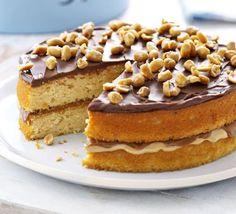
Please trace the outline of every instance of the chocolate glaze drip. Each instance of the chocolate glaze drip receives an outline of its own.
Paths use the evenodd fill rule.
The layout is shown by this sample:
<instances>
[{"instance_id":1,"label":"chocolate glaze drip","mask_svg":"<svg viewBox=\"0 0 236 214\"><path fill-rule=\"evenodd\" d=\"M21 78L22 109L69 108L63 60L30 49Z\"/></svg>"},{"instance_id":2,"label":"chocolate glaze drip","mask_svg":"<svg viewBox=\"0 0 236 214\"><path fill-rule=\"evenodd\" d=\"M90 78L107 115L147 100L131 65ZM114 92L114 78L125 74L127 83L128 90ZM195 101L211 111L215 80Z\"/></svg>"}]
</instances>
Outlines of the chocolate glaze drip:
<instances>
[{"instance_id":1,"label":"chocolate glaze drip","mask_svg":"<svg viewBox=\"0 0 236 214\"><path fill-rule=\"evenodd\" d=\"M92 101L88 107L89 111L112 112L122 113L129 112L144 112L158 110L172 110L191 106L224 96L235 89L235 85L228 82L227 77L226 70L233 69L227 62L222 65L222 73L216 78L211 78L211 82L207 85L203 85L199 83L192 84L186 87L181 89L181 93L176 97L164 97L162 90L162 83L156 81L156 77L153 81L146 81L145 85L150 88L150 94L146 99L137 95L138 88L132 88L130 93L123 95L124 99L121 103L115 105L110 103L107 97L107 92L103 92L100 96ZM123 63L128 60L133 60L133 55L135 51L145 49L145 43L139 40L130 48L126 48L123 54L119 55L111 55L110 50L112 45L121 43L116 33L113 33L111 37L107 42L104 48L103 60L99 63L89 63L89 66L84 69L77 69L76 62L78 58L82 57L78 50L77 56L66 62L59 59L56 69L52 70L48 70L45 65L45 62L48 56L43 56L43 57L31 54L33 49L24 55L20 57L20 64L31 61L34 65L30 71L24 71L20 73L22 79L28 83L33 87L39 86L45 82L65 76L72 76L78 74L83 74L87 72L93 72L100 68L107 68L105 67L112 64ZM89 41L88 47L91 48L97 45L102 33L108 29L104 28L99 28L95 28L93 37ZM183 72L187 75L190 75L183 67L184 60L180 60L177 64L173 72L173 78L175 78L176 73ZM197 58L192 59L196 65L200 65L207 63L207 60L203 61ZM131 74L124 72L118 79L131 76ZM134 62L134 74L138 72L139 65ZM158 40L158 35L154 33L154 41ZM81 34L81 27L74 30ZM69 46L77 46L74 44L68 43ZM217 47L211 51L214 51L219 48ZM45 41L39 44L44 44L47 42Z\"/></svg>"},{"instance_id":2,"label":"chocolate glaze drip","mask_svg":"<svg viewBox=\"0 0 236 214\"><path fill-rule=\"evenodd\" d=\"M128 145L133 148L138 149L142 149L148 145L153 143L155 142L147 143L134 143L116 142L108 142L95 139L90 139L90 143L86 146L99 146L107 148L109 148L115 145L120 144L124 144ZM205 139L209 137L211 133L209 132L207 133L205 133L182 139L178 140L173 140L162 142L168 146L182 146L187 145L193 142L198 138L202 138ZM234 121L234 122L228 125L221 127L223 129L227 132L228 136L231 137L236 136L236 121Z\"/></svg>"}]
</instances>

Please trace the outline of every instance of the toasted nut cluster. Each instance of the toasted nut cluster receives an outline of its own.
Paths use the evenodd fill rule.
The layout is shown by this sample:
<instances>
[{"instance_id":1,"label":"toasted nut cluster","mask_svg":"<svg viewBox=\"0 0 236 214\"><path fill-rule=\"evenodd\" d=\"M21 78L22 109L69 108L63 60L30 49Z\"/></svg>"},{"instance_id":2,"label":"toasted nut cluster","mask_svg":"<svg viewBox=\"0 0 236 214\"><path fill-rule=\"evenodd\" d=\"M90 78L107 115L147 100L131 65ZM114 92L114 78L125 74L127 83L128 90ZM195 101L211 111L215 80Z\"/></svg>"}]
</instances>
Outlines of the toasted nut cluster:
<instances>
[{"instance_id":1,"label":"toasted nut cluster","mask_svg":"<svg viewBox=\"0 0 236 214\"><path fill-rule=\"evenodd\" d=\"M174 69L176 64L175 60L174 60L171 58L167 58L165 59L164 60L164 67L167 69Z\"/></svg>"},{"instance_id":2,"label":"toasted nut cluster","mask_svg":"<svg viewBox=\"0 0 236 214\"><path fill-rule=\"evenodd\" d=\"M65 42L60 38L59 37L55 37L47 40L47 45L50 46L63 46Z\"/></svg>"},{"instance_id":3,"label":"toasted nut cluster","mask_svg":"<svg viewBox=\"0 0 236 214\"><path fill-rule=\"evenodd\" d=\"M232 41L227 44L227 49L230 50L235 50L236 49L236 45L234 41L233 43Z\"/></svg>"},{"instance_id":4,"label":"toasted nut cluster","mask_svg":"<svg viewBox=\"0 0 236 214\"><path fill-rule=\"evenodd\" d=\"M130 61L127 61L125 64L125 71L130 72L132 73L133 71L133 67Z\"/></svg>"},{"instance_id":5,"label":"toasted nut cluster","mask_svg":"<svg viewBox=\"0 0 236 214\"><path fill-rule=\"evenodd\" d=\"M188 61L185 61L183 65L186 70L191 72L191 68L194 67L195 67L195 63L191 60L186 60Z\"/></svg>"},{"instance_id":6,"label":"toasted nut cluster","mask_svg":"<svg viewBox=\"0 0 236 214\"><path fill-rule=\"evenodd\" d=\"M136 74L133 78L133 86L135 87L139 87L144 85L145 81L145 79L143 75L141 74Z\"/></svg>"},{"instance_id":7,"label":"toasted nut cluster","mask_svg":"<svg viewBox=\"0 0 236 214\"><path fill-rule=\"evenodd\" d=\"M113 91L108 93L108 97L109 101L113 104L117 104L121 102L123 99L123 97L119 92Z\"/></svg>"},{"instance_id":8,"label":"toasted nut cluster","mask_svg":"<svg viewBox=\"0 0 236 214\"><path fill-rule=\"evenodd\" d=\"M164 82L163 85L163 94L168 97L174 96L178 96L181 90L180 91L180 87L179 89L175 84L170 82L170 80L168 80Z\"/></svg>"},{"instance_id":9,"label":"toasted nut cluster","mask_svg":"<svg viewBox=\"0 0 236 214\"><path fill-rule=\"evenodd\" d=\"M188 83L188 79L187 78L182 72L178 72L176 75L176 78L175 78L177 86L181 88L181 87L185 87Z\"/></svg>"},{"instance_id":10,"label":"toasted nut cluster","mask_svg":"<svg viewBox=\"0 0 236 214\"><path fill-rule=\"evenodd\" d=\"M140 71L145 78L149 79L153 79L154 76L149 67L148 64L144 64L140 66Z\"/></svg>"},{"instance_id":11,"label":"toasted nut cluster","mask_svg":"<svg viewBox=\"0 0 236 214\"><path fill-rule=\"evenodd\" d=\"M80 45L84 44L88 45L89 40L84 36L81 35L79 36L75 39L75 44Z\"/></svg>"},{"instance_id":12,"label":"toasted nut cluster","mask_svg":"<svg viewBox=\"0 0 236 214\"><path fill-rule=\"evenodd\" d=\"M233 72L232 70L228 72L228 80L232 83L236 83L236 71L234 70Z\"/></svg>"},{"instance_id":13,"label":"toasted nut cluster","mask_svg":"<svg viewBox=\"0 0 236 214\"><path fill-rule=\"evenodd\" d=\"M232 66L233 65L235 68L236 66L236 55L232 56L230 60Z\"/></svg>"},{"instance_id":14,"label":"toasted nut cluster","mask_svg":"<svg viewBox=\"0 0 236 214\"><path fill-rule=\"evenodd\" d=\"M28 63L19 65L18 67L19 71L24 71L29 70L33 67L33 63L29 62Z\"/></svg>"},{"instance_id":15,"label":"toasted nut cluster","mask_svg":"<svg viewBox=\"0 0 236 214\"><path fill-rule=\"evenodd\" d=\"M47 46L43 45L38 45L33 51L33 52L31 53L36 54L40 56L44 56L47 52Z\"/></svg>"},{"instance_id":16,"label":"toasted nut cluster","mask_svg":"<svg viewBox=\"0 0 236 214\"><path fill-rule=\"evenodd\" d=\"M164 61L160 58L158 58L153 60L149 63L149 67L150 71L154 73L154 72L158 72L159 70L163 68L164 64Z\"/></svg>"},{"instance_id":17,"label":"toasted nut cluster","mask_svg":"<svg viewBox=\"0 0 236 214\"><path fill-rule=\"evenodd\" d=\"M46 65L49 70L51 70L55 69L56 65L57 65L57 61L55 57L53 56L52 56L48 57L48 59L46 61Z\"/></svg>"},{"instance_id":18,"label":"toasted nut cluster","mask_svg":"<svg viewBox=\"0 0 236 214\"><path fill-rule=\"evenodd\" d=\"M61 53L61 59L64 61L68 61L71 57L71 51L69 46L68 45L64 45L62 48Z\"/></svg>"},{"instance_id":19,"label":"toasted nut cluster","mask_svg":"<svg viewBox=\"0 0 236 214\"><path fill-rule=\"evenodd\" d=\"M51 134L49 134L45 136L44 139L44 143L47 145L52 145L54 140L54 136Z\"/></svg>"},{"instance_id":20,"label":"toasted nut cluster","mask_svg":"<svg viewBox=\"0 0 236 214\"><path fill-rule=\"evenodd\" d=\"M160 72L157 77L157 79L159 82L163 82L167 80L170 80L172 78L172 74L170 70L165 70L167 71Z\"/></svg>"},{"instance_id":21,"label":"toasted nut cluster","mask_svg":"<svg viewBox=\"0 0 236 214\"><path fill-rule=\"evenodd\" d=\"M214 65L216 64L212 65L212 67L209 73L212 77L217 77L220 73L221 72L220 65Z\"/></svg>"},{"instance_id":22,"label":"toasted nut cluster","mask_svg":"<svg viewBox=\"0 0 236 214\"><path fill-rule=\"evenodd\" d=\"M147 97L150 93L150 89L148 87L144 86L140 88L137 93L139 95L142 97Z\"/></svg>"},{"instance_id":23,"label":"toasted nut cluster","mask_svg":"<svg viewBox=\"0 0 236 214\"><path fill-rule=\"evenodd\" d=\"M47 49L47 55L53 56L59 58L61 57L61 47L55 46L49 46Z\"/></svg>"},{"instance_id":24,"label":"toasted nut cluster","mask_svg":"<svg viewBox=\"0 0 236 214\"><path fill-rule=\"evenodd\" d=\"M196 49L197 53L197 55L200 57L198 58L205 59L208 57L206 56L210 54L210 51L207 47L201 46Z\"/></svg>"},{"instance_id":25,"label":"toasted nut cluster","mask_svg":"<svg viewBox=\"0 0 236 214\"><path fill-rule=\"evenodd\" d=\"M84 36L89 39L92 37L92 34L94 30L94 23L92 22L87 22L89 23L85 23L82 27L82 32L83 36Z\"/></svg>"},{"instance_id":26,"label":"toasted nut cluster","mask_svg":"<svg viewBox=\"0 0 236 214\"><path fill-rule=\"evenodd\" d=\"M111 91L116 87L114 83L112 83L106 82L108 83L104 83L103 86L103 90L106 91Z\"/></svg>"},{"instance_id":27,"label":"toasted nut cluster","mask_svg":"<svg viewBox=\"0 0 236 214\"><path fill-rule=\"evenodd\" d=\"M93 62L101 62L102 60L103 55L102 54L101 52L94 50L89 50L88 52L87 50L85 57L86 55L87 60Z\"/></svg>"},{"instance_id":28,"label":"toasted nut cluster","mask_svg":"<svg viewBox=\"0 0 236 214\"><path fill-rule=\"evenodd\" d=\"M114 56L115 55L123 53L124 50L124 46L122 45L115 45L117 46L112 46L111 48L111 52Z\"/></svg>"},{"instance_id":29,"label":"toasted nut cluster","mask_svg":"<svg viewBox=\"0 0 236 214\"><path fill-rule=\"evenodd\" d=\"M79 69L83 69L87 67L88 65L88 61L87 63L86 59L80 58L77 60L77 66Z\"/></svg>"},{"instance_id":30,"label":"toasted nut cluster","mask_svg":"<svg viewBox=\"0 0 236 214\"><path fill-rule=\"evenodd\" d=\"M134 53L134 60L139 62L143 62L147 60L148 59L148 55L147 52L143 51L138 51Z\"/></svg>"}]
</instances>

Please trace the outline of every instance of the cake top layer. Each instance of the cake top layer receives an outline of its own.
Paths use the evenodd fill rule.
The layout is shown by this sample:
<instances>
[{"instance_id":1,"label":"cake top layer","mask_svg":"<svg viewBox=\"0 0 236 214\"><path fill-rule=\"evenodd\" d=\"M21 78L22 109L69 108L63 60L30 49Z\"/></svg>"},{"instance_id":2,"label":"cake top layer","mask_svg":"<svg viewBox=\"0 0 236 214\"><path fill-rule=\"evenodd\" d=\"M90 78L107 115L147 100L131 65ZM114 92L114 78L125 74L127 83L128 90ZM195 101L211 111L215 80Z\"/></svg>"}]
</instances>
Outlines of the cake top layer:
<instances>
[{"instance_id":1,"label":"cake top layer","mask_svg":"<svg viewBox=\"0 0 236 214\"><path fill-rule=\"evenodd\" d=\"M105 83L103 86L104 92L89 105L89 111L122 112L140 112L164 109L177 109L201 103L224 95L234 90L236 81L236 48L234 42L230 42L226 45L222 45L218 43L219 36L207 36L201 31L195 27L191 26L184 29L173 23L162 20L161 25L157 28L146 28L138 24L131 25L120 21L111 21L107 28L96 28L93 23L87 23L80 27L70 32L65 32L56 37L43 42L36 46L26 54L21 57L19 69L21 75L24 80L33 86L38 86L47 81L53 79L66 75L72 75L77 73L90 72L99 67L104 67L112 63L126 62L123 74L116 80L112 83Z\"/></svg>"}]
</instances>

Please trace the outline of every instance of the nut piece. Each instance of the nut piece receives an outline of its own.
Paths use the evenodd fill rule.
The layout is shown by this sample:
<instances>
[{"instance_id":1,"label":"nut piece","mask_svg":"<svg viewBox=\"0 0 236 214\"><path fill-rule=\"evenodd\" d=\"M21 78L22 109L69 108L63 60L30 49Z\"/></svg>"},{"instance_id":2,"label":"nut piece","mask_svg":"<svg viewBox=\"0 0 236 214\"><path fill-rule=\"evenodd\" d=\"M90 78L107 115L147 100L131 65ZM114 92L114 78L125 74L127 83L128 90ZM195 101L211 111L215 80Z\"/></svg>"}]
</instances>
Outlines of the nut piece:
<instances>
[{"instance_id":1,"label":"nut piece","mask_svg":"<svg viewBox=\"0 0 236 214\"><path fill-rule=\"evenodd\" d=\"M185 87L188 83L188 79L187 78L182 72L178 72L176 75L176 82L177 86L181 88L181 87Z\"/></svg>"},{"instance_id":2,"label":"nut piece","mask_svg":"<svg viewBox=\"0 0 236 214\"><path fill-rule=\"evenodd\" d=\"M179 53L172 51L168 51L170 52L167 52L163 54L164 58L170 58L174 60L176 61L174 62L178 62L179 60Z\"/></svg>"},{"instance_id":3,"label":"nut piece","mask_svg":"<svg viewBox=\"0 0 236 214\"><path fill-rule=\"evenodd\" d=\"M133 67L130 61L127 61L125 64L125 71L127 72L131 72L132 74L133 70Z\"/></svg>"},{"instance_id":4,"label":"nut piece","mask_svg":"<svg viewBox=\"0 0 236 214\"><path fill-rule=\"evenodd\" d=\"M118 91L120 93L128 93L130 89L131 88L127 85L123 85L120 84L116 85L116 91Z\"/></svg>"},{"instance_id":5,"label":"nut piece","mask_svg":"<svg viewBox=\"0 0 236 214\"><path fill-rule=\"evenodd\" d=\"M197 55L200 57L198 58L205 59L208 57L206 56L210 54L210 50L207 48L203 46L201 46L196 49L197 53Z\"/></svg>"},{"instance_id":6,"label":"nut piece","mask_svg":"<svg viewBox=\"0 0 236 214\"><path fill-rule=\"evenodd\" d=\"M124 42L127 47L129 47L133 45L135 40L135 36L132 34L134 33L128 32L124 35Z\"/></svg>"},{"instance_id":7,"label":"nut piece","mask_svg":"<svg viewBox=\"0 0 236 214\"><path fill-rule=\"evenodd\" d=\"M152 60L149 64L149 68L151 71L152 72L156 72L160 70L162 67L163 69L164 63L164 61L160 58L159 58Z\"/></svg>"},{"instance_id":8,"label":"nut piece","mask_svg":"<svg viewBox=\"0 0 236 214\"><path fill-rule=\"evenodd\" d=\"M118 45L111 47L111 53L114 55L121 54L124 50L124 46L122 45Z\"/></svg>"},{"instance_id":9,"label":"nut piece","mask_svg":"<svg viewBox=\"0 0 236 214\"><path fill-rule=\"evenodd\" d=\"M197 76L191 75L190 74L187 78L190 83L195 83L200 82L200 78Z\"/></svg>"},{"instance_id":10,"label":"nut piece","mask_svg":"<svg viewBox=\"0 0 236 214\"><path fill-rule=\"evenodd\" d=\"M149 67L148 64L144 64L140 66L140 71L144 77L146 77L148 79L153 79L154 76Z\"/></svg>"},{"instance_id":11,"label":"nut piece","mask_svg":"<svg viewBox=\"0 0 236 214\"><path fill-rule=\"evenodd\" d=\"M199 40L203 43L207 43L208 39L207 37L203 32L199 31L196 33L196 34Z\"/></svg>"},{"instance_id":12,"label":"nut piece","mask_svg":"<svg viewBox=\"0 0 236 214\"><path fill-rule=\"evenodd\" d=\"M64 45L64 41L62 39L58 37L55 37L47 40L47 45L50 46L58 46L56 45L60 46L63 46Z\"/></svg>"},{"instance_id":13,"label":"nut piece","mask_svg":"<svg viewBox=\"0 0 236 214\"><path fill-rule=\"evenodd\" d=\"M88 44L88 39L84 36L81 35L79 36L75 39L75 44L80 45L84 44L84 42L87 46Z\"/></svg>"},{"instance_id":14,"label":"nut piece","mask_svg":"<svg viewBox=\"0 0 236 214\"><path fill-rule=\"evenodd\" d=\"M90 50L86 52L86 55L85 55L88 60L88 61L95 62L100 62L102 61L102 57L103 57L102 53L98 52L100 51L92 50Z\"/></svg>"},{"instance_id":15,"label":"nut piece","mask_svg":"<svg viewBox=\"0 0 236 214\"><path fill-rule=\"evenodd\" d=\"M236 67L236 55L235 55L231 57L230 61L232 66Z\"/></svg>"},{"instance_id":16,"label":"nut piece","mask_svg":"<svg viewBox=\"0 0 236 214\"><path fill-rule=\"evenodd\" d=\"M170 58L166 58L165 60L164 58L164 67L167 69L174 69L174 68L176 64L175 60L174 60Z\"/></svg>"},{"instance_id":17,"label":"nut piece","mask_svg":"<svg viewBox=\"0 0 236 214\"><path fill-rule=\"evenodd\" d=\"M169 30L169 32L172 37L176 37L180 35L181 33L181 29L178 27L171 27Z\"/></svg>"},{"instance_id":18,"label":"nut piece","mask_svg":"<svg viewBox=\"0 0 236 214\"><path fill-rule=\"evenodd\" d=\"M190 44L186 42L184 42L181 47L180 52L181 58L189 58L191 54L191 50L192 50L191 44Z\"/></svg>"},{"instance_id":19,"label":"nut piece","mask_svg":"<svg viewBox=\"0 0 236 214\"><path fill-rule=\"evenodd\" d=\"M213 77L217 77L220 73L221 72L220 65L212 65L211 71L208 73Z\"/></svg>"},{"instance_id":20,"label":"nut piece","mask_svg":"<svg viewBox=\"0 0 236 214\"><path fill-rule=\"evenodd\" d=\"M146 61L148 59L148 55L147 52L143 51L138 51L134 53L134 60L140 62Z\"/></svg>"},{"instance_id":21,"label":"nut piece","mask_svg":"<svg viewBox=\"0 0 236 214\"><path fill-rule=\"evenodd\" d=\"M71 53L71 57L75 57L78 51L78 48L76 47L71 47L70 49Z\"/></svg>"},{"instance_id":22,"label":"nut piece","mask_svg":"<svg viewBox=\"0 0 236 214\"><path fill-rule=\"evenodd\" d=\"M183 65L186 70L191 72L191 68L194 67L196 67L193 61L192 60L189 60L185 61Z\"/></svg>"},{"instance_id":23,"label":"nut piece","mask_svg":"<svg viewBox=\"0 0 236 214\"><path fill-rule=\"evenodd\" d=\"M117 84L122 85L127 85L128 86L132 84L133 80L130 78L123 78L125 79L121 79L117 81Z\"/></svg>"},{"instance_id":24,"label":"nut piece","mask_svg":"<svg viewBox=\"0 0 236 214\"><path fill-rule=\"evenodd\" d=\"M208 77L204 75L199 74L201 75L197 76L199 77L201 83L204 84L208 84L210 81L209 77Z\"/></svg>"},{"instance_id":25,"label":"nut piece","mask_svg":"<svg viewBox=\"0 0 236 214\"><path fill-rule=\"evenodd\" d=\"M169 31L169 30L172 26L171 23L166 22L168 23L164 23L159 27L158 31L160 35L165 33Z\"/></svg>"},{"instance_id":26,"label":"nut piece","mask_svg":"<svg viewBox=\"0 0 236 214\"><path fill-rule=\"evenodd\" d=\"M71 57L71 51L69 46L68 45L64 45L62 48L61 53L61 59L64 61L68 61Z\"/></svg>"},{"instance_id":27,"label":"nut piece","mask_svg":"<svg viewBox=\"0 0 236 214\"><path fill-rule=\"evenodd\" d=\"M157 48L154 42L149 41L149 42L146 43L146 48L148 52L152 51L153 50L157 50Z\"/></svg>"},{"instance_id":28,"label":"nut piece","mask_svg":"<svg viewBox=\"0 0 236 214\"><path fill-rule=\"evenodd\" d=\"M103 54L104 52L104 48L102 46L98 45L94 47L94 50L98 51Z\"/></svg>"},{"instance_id":29,"label":"nut piece","mask_svg":"<svg viewBox=\"0 0 236 214\"><path fill-rule=\"evenodd\" d=\"M76 38L78 37L78 33L76 32L71 32L67 34L66 38L66 42L70 42L74 43Z\"/></svg>"},{"instance_id":30,"label":"nut piece","mask_svg":"<svg viewBox=\"0 0 236 214\"><path fill-rule=\"evenodd\" d=\"M153 50L155 49L152 50L148 53L149 59L155 59L159 57L159 53L158 50Z\"/></svg>"},{"instance_id":31,"label":"nut piece","mask_svg":"<svg viewBox=\"0 0 236 214\"><path fill-rule=\"evenodd\" d=\"M82 32L83 36L84 36L89 39L93 36L92 35L94 28L94 23L93 22L90 22L83 24L82 28Z\"/></svg>"},{"instance_id":32,"label":"nut piece","mask_svg":"<svg viewBox=\"0 0 236 214\"><path fill-rule=\"evenodd\" d=\"M206 56L208 57L207 58L209 62L213 64L220 65L221 64L221 60L222 60L220 56L217 54L210 54Z\"/></svg>"},{"instance_id":33,"label":"nut piece","mask_svg":"<svg viewBox=\"0 0 236 214\"><path fill-rule=\"evenodd\" d=\"M80 58L77 60L77 66L79 69L83 69L87 67L88 65L88 61L87 63L86 59Z\"/></svg>"},{"instance_id":34,"label":"nut piece","mask_svg":"<svg viewBox=\"0 0 236 214\"><path fill-rule=\"evenodd\" d=\"M224 57L227 50L228 49L224 47L219 49L218 49L217 53L222 59Z\"/></svg>"},{"instance_id":35,"label":"nut piece","mask_svg":"<svg viewBox=\"0 0 236 214\"><path fill-rule=\"evenodd\" d=\"M226 51L224 57L225 55L226 59L230 60L232 56L236 55L236 50L228 50Z\"/></svg>"},{"instance_id":36,"label":"nut piece","mask_svg":"<svg viewBox=\"0 0 236 214\"><path fill-rule=\"evenodd\" d=\"M45 136L44 139L44 143L47 145L52 145L54 140L54 136L51 134L49 134Z\"/></svg>"},{"instance_id":37,"label":"nut piece","mask_svg":"<svg viewBox=\"0 0 236 214\"><path fill-rule=\"evenodd\" d=\"M141 74L136 74L133 78L133 86L135 87L139 87L143 85L144 85L145 81L145 79L143 75Z\"/></svg>"},{"instance_id":38,"label":"nut piece","mask_svg":"<svg viewBox=\"0 0 236 214\"><path fill-rule=\"evenodd\" d=\"M233 70L229 71L228 76L228 80L232 83L236 83L236 71L234 70L235 71L231 71Z\"/></svg>"},{"instance_id":39,"label":"nut piece","mask_svg":"<svg viewBox=\"0 0 236 214\"><path fill-rule=\"evenodd\" d=\"M170 80L168 80L164 82L163 85L163 92L165 96L169 97L174 96L178 96L178 95L180 92L181 91L180 88L179 88L175 85L173 84L175 83L171 83Z\"/></svg>"},{"instance_id":40,"label":"nut piece","mask_svg":"<svg viewBox=\"0 0 236 214\"><path fill-rule=\"evenodd\" d=\"M33 51L33 52L31 53L36 54L40 56L44 56L46 54L47 50L47 46L43 45L38 45Z\"/></svg>"},{"instance_id":41,"label":"nut piece","mask_svg":"<svg viewBox=\"0 0 236 214\"><path fill-rule=\"evenodd\" d=\"M61 57L61 47L55 46L51 46L49 47L48 47L47 51L47 55L53 56L59 58Z\"/></svg>"},{"instance_id":42,"label":"nut piece","mask_svg":"<svg viewBox=\"0 0 236 214\"><path fill-rule=\"evenodd\" d=\"M102 33L102 36L107 36L107 38L110 38L112 36L112 32L114 31L111 30L107 30L109 31L104 31L106 32Z\"/></svg>"},{"instance_id":43,"label":"nut piece","mask_svg":"<svg viewBox=\"0 0 236 214\"><path fill-rule=\"evenodd\" d=\"M111 91L115 88L115 84L113 83L112 83L106 82L108 83L104 83L103 86L103 90L106 91Z\"/></svg>"},{"instance_id":44,"label":"nut piece","mask_svg":"<svg viewBox=\"0 0 236 214\"><path fill-rule=\"evenodd\" d=\"M185 33L187 32L182 32L177 38L178 43L179 42L183 42L188 39L190 38L189 34Z\"/></svg>"},{"instance_id":45,"label":"nut piece","mask_svg":"<svg viewBox=\"0 0 236 214\"><path fill-rule=\"evenodd\" d=\"M186 28L186 32L190 35L195 35L197 33L198 29L197 27L193 26L189 26Z\"/></svg>"},{"instance_id":46,"label":"nut piece","mask_svg":"<svg viewBox=\"0 0 236 214\"><path fill-rule=\"evenodd\" d=\"M147 42L152 40L153 38L153 36L152 35L148 35L144 33L140 35L142 36L141 37L143 41Z\"/></svg>"},{"instance_id":47,"label":"nut piece","mask_svg":"<svg viewBox=\"0 0 236 214\"><path fill-rule=\"evenodd\" d=\"M88 49L86 44L84 42L80 47L80 54L81 52L84 56L86 54L87 50Z\"/></svg>"},{"instance_id":48,"label":"nut piece","mask_svg":"<svg viewBox=\"0 0 236 214\"><path fill-rule=\"evenodd\" d=\"M108 26L114 31L115 31L122 27L123 26L128 25L124 22L119 20L113 20L109 22Z\"/></svg>"},{"instance_id":49,"label":"nut piece","mask_svg":"<svg viewBox=\"0 0 236 214\"><path fill-rule=\"evenodd\" d=\"M46 65L49 70L53 70L56 66L57 65L57 61L55 57L53 56L52 56L48 57L48 59L46 61Z\"/></svg>"},{"instance_id":50,"label":"nut piece","mask_svg":"<svg viewBox=\"0 0 236 214\"><path fill-rule=\"evenodd\" d=\"M227 45L227 49L230 50L235 50L236 49L236 45L235 42L229 42Z\"/></svg>"},{"instance_id":51,"label":"nut piece","mask_svg":"<svg viewBox=\"0 0 236 214\"><path fill-rule=\"evenodd\" d=\"M98 42L100 45L105 45L108 39L108 37L106 36L102 36Z\"/></svg>"},{"instance_id":52,"label":"nut piece","mask_svg":"<svg viewBox=\"0 0 236 214\"><path fill-rule=\"evenodd\" d=\"M19 71L29 70L33 67L33 63L29 62L28 63L19 65L18 67Z\"/></svg>"},{"instance_id":53,"label":"nut piece","mask_svg":"<svg viewBox=\"0 0 236 214\"><path fill-rule=\"evenodd\" d=\"M148 87L144 86L140 88L137 93L139 95L142 97L147 97L150 93L150 89Z\"/></svg>"},{"instance_id":54,"label":"nut piece","mask_svg":"<svg viewBox=\"0 0 236 214\"><path fill-rule=\"evenodd\" d=\"M117 104L121 102L123 99L122 95L118 92L112 92L114 91L108 93L108 97L109 101L113 104Z\"/></svg>"},{"instance_id":55,"label":"nut piece","mask_svg":"<svg viewBox=\"0 0 236 214\"><path fill-rule=\"evenodd\" d=\"M170 80L172 78L172 74L170 70L165 70L167 71L160 72L157 77L157 80L161 82L163 82L167 80Z\"/></svg>"}]
</instances>

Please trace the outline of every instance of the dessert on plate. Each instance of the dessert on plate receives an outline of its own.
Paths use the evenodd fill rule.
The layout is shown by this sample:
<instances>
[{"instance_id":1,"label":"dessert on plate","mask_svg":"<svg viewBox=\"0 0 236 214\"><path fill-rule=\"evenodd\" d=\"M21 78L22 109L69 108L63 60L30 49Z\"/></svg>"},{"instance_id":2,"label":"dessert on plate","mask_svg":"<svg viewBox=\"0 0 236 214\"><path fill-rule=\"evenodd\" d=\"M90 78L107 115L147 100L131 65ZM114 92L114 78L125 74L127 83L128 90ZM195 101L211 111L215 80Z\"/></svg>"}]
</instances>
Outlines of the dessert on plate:
<instances>
[{"instance_id":1,"label":"dessert on plate","mask_svg":"<svg viewBox=\"0 0 236 214\"><path fill-rule=\"evenodd\" d=\"M95 27L93 23L88 23L70 32L65 32L56 37L43 42L35 46L28 53L21 57L19 67L20 73L17 89L19 102L21 110L20 126L27 139L35 139L42 138L49 133L57 135L75 132L84 130L88 110L88 122L85 132L90 142L85 146L87 156L82 163L85 167L97 169L127 172L144 172L177 170L196 166L210 162L226 155L236 149L236 93L235 89L236 77L236 50L234 42L230 42L226 45L220 44L218 36L208 36L192 25L184 29L174 23L163 20L160 26L156 28L148 28L138 24L130 24L120 21L111 21L107 27Z\"/></svg>"}]
</instances>

